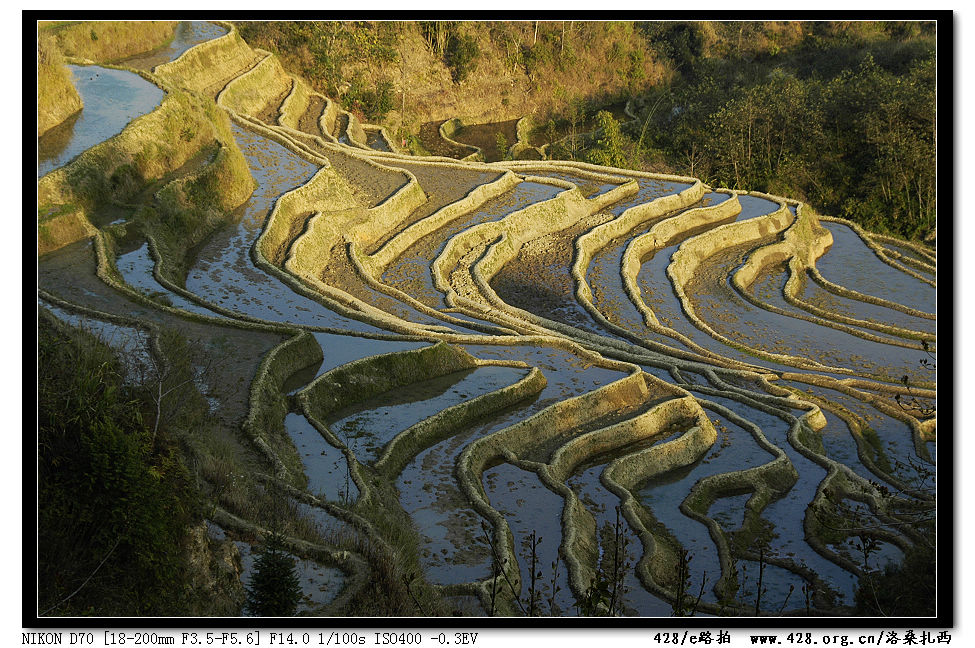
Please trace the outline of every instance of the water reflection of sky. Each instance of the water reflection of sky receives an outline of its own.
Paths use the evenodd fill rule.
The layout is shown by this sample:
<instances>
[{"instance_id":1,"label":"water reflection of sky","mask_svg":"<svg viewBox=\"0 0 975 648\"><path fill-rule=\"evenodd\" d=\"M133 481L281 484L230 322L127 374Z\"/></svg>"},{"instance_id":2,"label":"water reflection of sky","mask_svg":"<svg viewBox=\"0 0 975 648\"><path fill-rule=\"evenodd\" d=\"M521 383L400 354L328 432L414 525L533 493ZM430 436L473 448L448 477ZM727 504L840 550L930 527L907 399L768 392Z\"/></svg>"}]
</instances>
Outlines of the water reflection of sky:
<instances>
[{"instance_id":1,"label":"water reflection of sky","mask_svg":"<svg viewBox=\"0 0 975 648\"><path fill-rule=\"evenodd\" d=\"M118 70L96 66L84 66L68 65L74 84L82 99L84 106L77 118L64 123L48 132L38 140L38 178L62 166L84 151L121 132L130 121L153 110L160 104L164 95L162 90L137 74L124 70Z\"/></svg>"}]
</instances>

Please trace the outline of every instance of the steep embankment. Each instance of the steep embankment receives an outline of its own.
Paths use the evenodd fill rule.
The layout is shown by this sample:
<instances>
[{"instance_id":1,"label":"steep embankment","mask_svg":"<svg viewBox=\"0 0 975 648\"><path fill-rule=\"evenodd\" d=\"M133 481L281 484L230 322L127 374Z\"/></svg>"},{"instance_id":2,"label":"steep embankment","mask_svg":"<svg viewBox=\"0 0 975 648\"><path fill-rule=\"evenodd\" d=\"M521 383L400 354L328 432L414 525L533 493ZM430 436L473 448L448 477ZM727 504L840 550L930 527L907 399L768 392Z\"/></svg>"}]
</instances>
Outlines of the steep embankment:
<instances>
[{"instance_id":1,"label":"steep embankment","mask_svg":"<svg viewBox=\"0 0 975 648\"><path fill-rule=\"evenodd\" d=\"M65 66L63 57L57 48L52 38L42 36L38 41L38 99L37 132L39 136L65 120L71 115L82 109L82 99L72 84L71 75Z\"/></svg>"},{"instance_id":2,"label":"steep embankment","mask_svg":"<svg viewBox=\"0 0 975 648\"><path fill-rule=\"evenodd\" d=\"M59 48L66 56L89 60L98 63L111 62L160 47L170 41L173 37L177 21L85 21L76 23L43 26L40 31L42 35L49 35L56 39Z\"/></svg>"}]
</instances>

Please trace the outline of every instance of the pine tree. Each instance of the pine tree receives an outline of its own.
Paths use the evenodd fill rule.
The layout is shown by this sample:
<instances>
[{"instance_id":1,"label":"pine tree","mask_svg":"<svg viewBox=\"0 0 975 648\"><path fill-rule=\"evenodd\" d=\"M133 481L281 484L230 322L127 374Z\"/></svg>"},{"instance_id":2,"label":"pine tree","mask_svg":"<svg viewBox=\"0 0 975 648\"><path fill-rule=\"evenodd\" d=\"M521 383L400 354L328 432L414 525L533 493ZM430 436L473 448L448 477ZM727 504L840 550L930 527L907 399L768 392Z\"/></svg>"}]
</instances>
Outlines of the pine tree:
<instances>
[{"instance_id":1,"label":"pine tree","mask_svg":"<svg viewBox=\"0 0 975 648\"><path fill-rule=\"evenodd\" d=\"M246 608L249 614L256 616L294 616L302 596L294 558L284 550L283 538L277 530L272 528L257 560L250 584L247 588Z\"/></svg>"}]
</instances>

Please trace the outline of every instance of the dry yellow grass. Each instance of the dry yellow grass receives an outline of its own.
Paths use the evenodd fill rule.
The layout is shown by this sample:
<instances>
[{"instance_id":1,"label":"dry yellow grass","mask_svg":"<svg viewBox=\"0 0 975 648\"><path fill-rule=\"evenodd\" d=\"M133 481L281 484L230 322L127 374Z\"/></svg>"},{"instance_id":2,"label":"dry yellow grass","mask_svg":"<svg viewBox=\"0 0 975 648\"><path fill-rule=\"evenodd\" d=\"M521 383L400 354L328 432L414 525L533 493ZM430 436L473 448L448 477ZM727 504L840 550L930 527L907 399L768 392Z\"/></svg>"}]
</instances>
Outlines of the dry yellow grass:
<instances>
[{"instance_id":1,"label":"dry yellow grass","mask_svg":"<svg viewBox=\"0 0 975 648\"><path fill-rule=\"evenodd\" d=\"M42 34L49 34L56 38L59 49L67 56L89 59L99 63L110 62L155 49L169 42L173 37L176 21L89 21L74 23L59 23L50 20L51 26L43 27L39 24Z\"/></svg>"},{"instance_id":2,"label":"dry yellow grass","mask_svg":"<svg viewBox=\"0 0 975 648\"><path fill-rule=\"evenodd\" d=\"M48 36L40 36L38 43L38 136L62 122L69 116L82 109L82 100L72 83L71 76L64 64L64 60L57 48L54 39Z\"/></svg>"}]
</instances>

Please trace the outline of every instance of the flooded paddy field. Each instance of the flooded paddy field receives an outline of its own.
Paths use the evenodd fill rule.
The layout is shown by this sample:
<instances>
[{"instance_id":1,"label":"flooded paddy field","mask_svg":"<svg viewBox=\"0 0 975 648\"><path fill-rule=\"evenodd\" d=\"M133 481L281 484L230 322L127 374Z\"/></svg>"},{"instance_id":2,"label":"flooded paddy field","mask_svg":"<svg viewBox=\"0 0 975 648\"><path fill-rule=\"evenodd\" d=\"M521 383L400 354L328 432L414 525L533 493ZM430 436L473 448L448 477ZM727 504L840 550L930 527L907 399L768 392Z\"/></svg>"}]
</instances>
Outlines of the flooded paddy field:
<instances>
[{"instance_id":1,"label":"flooded paddy field","mask_svg":"<svg viewBox=\"0 0 975 648\"><path fill-rule=\"evenodd\" d=\"M127 67L142 70L151 70L158 65L174 60L187 50L194 46L224 35L229 32L226 27L206 21L180 21L175 27L173 39L170 43L150 53L137 55L123 60L119 63Z\"/></svg>"},{"instance_id":2,"label":"flooded paddy field","mask_svg":"<svg viewBox=\"0 0 975 648\"><path fill-rule=\"evenodd\" d=\"M38 178L64 165L81 153L119 133L131 120L148 113L157 107L165 96L163 90L134 72L96 66L68 65L68 69L84 105L80 112L38 139Z\"/></svg>"},{"instance_id":3,"label":"flooded paddy field","mask_svg":"<svg viewBox=\"0 0 975 648\"><path fill-rule=\"evenodd\" d=\"M823 276L830 281L866 295L877 297L915 308L933 314L937 312L935 288L885 263L868 247L852 228L842 223L825 222L821 224L830 231L833 237L833 247L815 265Z\"/></svg>"},{"instance_id":4,"label":"flooded paddy field","mask_svg":"<svg viewBox=\"0 0 975 648\"><path fill-rule=\"evenodd\" d=\"M473 212L459 217L448 224L421 238L402 253L383 274L383 281L411 295L430 306L437 308L445 306L443 295L434 285L430 270L431 265L453 236L479 224L498 220L535 202L549 199L564 190L560 187L533 182L522 182L506 193L479 206Z\"/></svg>"},{"instance_id":5,"label":"flooded paddy field","mask_svg":"<svg viewBox=\"0 0 975 648\"><path fill-rule=\"evenodd\" d=\"M732 191L706 185L695 203L694 178L638 175L616 168L502 160L497 134L515 143L514 121L467 126L454 139L482 147L492 164L416 157L390 151L376 124L363 124L368 149L349 145L359 126L340 111L334 127L339 143L314 141L327 102L314 92L298 98L297 132L277 124L283 100L302 89L285 71L273 91L251 82L246 102L222 92L213 109L224 112L255 189L178 260L148 242L133 215L157 190L145 189L138 205L111 205L82 216L93 228L38 258L38 303L65 326L87 329L136 366L156 359L155 337L170 329L220 358L216 372L196 387L216 404L207 434L234 441L234 465L247 467L260 498L283 492L301 592L300 615L342 614L350 600L361 606L373 569L407 565L423 600L471 615L525 615L532 539L536 538L538 608L543 615L583 615L585 589L612 570L612 557L623 555L616 615L670 617L686 551L688 592L703 590L697 615L767 614L853 615L862 573L897 565L928 539L926 528L897 529L906 511L937 502L936 352L894 327L931 337L937 332L937 288L880 258L848 224L820 219L784 199L739 193L740 213L678 221L688 211L732 200ZM86 105L81 114L39 145L41 177L160 105L162 89L130 70L72 66L72 74ZM731 279L762 247L784 243L786 231L820 224L834 241L813 264L828 285L815 282L812 262L796 298L819 310L815 314L785 298L788 259L769 262L742 294ZM249 584L268 518L259 506L228 506L218 470L207 464L198 476L215 512L238 526L210 532L239 552L241 584ZM212 22L181 22L170 45L120 64L147 73L232 29ZM271 260L256 248L276 206L295 218ZM843 516L877 522L869 556L858 555L852 535L828 526ZM327 163L358 207L341 210L311 182ZM440 121L424 124L419 137L429 153L458 159L471 153L439 137ZM503 552L521 593L489 595L496 553ZM667 235L623 275L627 249L662 222ZM878 239L907 268L937 264L935 255ZM173 182L212 170L219 156L203 155ZM172 283L158 269L185 262L185 281ZM332 238L307 245L313 215ZM258 57L242 40L228 56L240 63ZM923 396L923 408L904 407L895 397ZM617 193L605 195L633 179L636 193ZM248 84L248 66L226 79ZM204 72L187 65L183 83Z\"/></svg>"}]
</instances>

